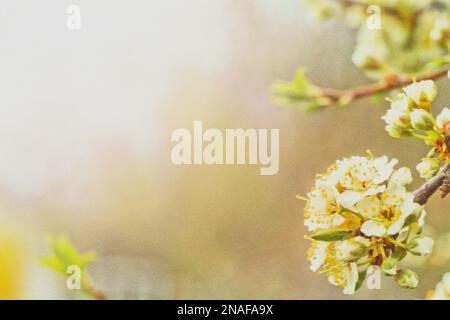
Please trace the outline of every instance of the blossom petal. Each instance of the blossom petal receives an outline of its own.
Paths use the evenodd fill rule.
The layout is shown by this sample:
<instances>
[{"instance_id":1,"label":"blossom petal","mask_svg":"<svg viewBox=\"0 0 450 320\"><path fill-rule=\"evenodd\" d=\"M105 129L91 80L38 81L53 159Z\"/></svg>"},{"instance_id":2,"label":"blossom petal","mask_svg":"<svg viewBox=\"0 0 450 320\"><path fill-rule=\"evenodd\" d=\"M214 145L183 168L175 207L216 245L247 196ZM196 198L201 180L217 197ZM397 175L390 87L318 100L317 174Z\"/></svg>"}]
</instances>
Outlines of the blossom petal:
<instances>
[{"instance_id":1,"label":"blossom petal","mask_svg":"<svg viewBox=\"0 0 450 320\"><path fill-rule=\"evenodd\" d=\"M369 196L377 194L382 192L386 190L386 186L385 185L381 185L376 187L368 189L365 193L366 196Z\"/></svg>"},{"instance_id":2,"label":"blossom petal","mask_svg":"<svg viewBox=\"0 0 450 320\"><path fill-rule=\"evenodd\" d=\"M322 266L325 261L327 255L326 253L326 249L328 245L327 243L323 242L314 242L312 249L311 247L311 251L310 262L311 262L310 269L314 272L316 272Z\"/></svg>"},{"instance_id":3,"label":"blossom petal","mask_svg":"<svg viewBox=\"0 0 450 320\"><path fill-rule=\"evenodd\" d=\"M377 173L372 181L374 183L378 184L383 182L387 180L391 175L393 171L394 166L397 164L398 160L396 159L392 159L388 164L382 165L384 162L384 160L379 162L375 162L375 165L377 169ZM379 159L375 160L376 161Z\"/></svg>"},{"instance_id":4,"label":"blossom petal","mask_svg":"<svg viewBox=\"0 0 450 320\"><path fill-rule=\"evenodd\" d=\"M355 293L356 286L359 276L358 269L356 263L351 263L350 266L350 270L348 278L347 283L343 291L344 294L351 295Z\"/></svg>"},{"instance_id":5,"label":"blossom petal","mask_svg":"<svg viewBox=\"0 0 450 320\"><path fill-rule=\"evenodd\" d=\"M397 220L392 224L389 227L387 231L387 232L389 235L393 235L399 233L401 230L405 222L405 218L403 217Z\"/></svg>"},{"instance_id":6,"label":"blossom petal","mask_svg":"<svg viewBox=\"0 0 450 320\"><path fill-rule=\"evenodd\" d=\"M368 218L375 216L380 210L380 201L376 196L372 196L370 197L366 197L359 201L357 205L356 206L357 210L363 217Z\"/></svg>"},{"instance_id":7,"label":"blossom petal","mask_svg":"<svg viewBox=\"0 0 450 320\"><path fill-rule=\"evenodd\" d=\"M405 186L411 183L413 179L412 176L411 171L410 169L406 167L402 167L395 171L392 175L389 184L393 183Z\"/></svg>"},{"instance_id":8,"label":"blossom petal","mask_svg":"<svg viewBox=\"0 0 450 320\"><path fill-rule=\"evenodd\" d=\"M347 190L337 196L337 201L342 207L349 208L356 204L363 196L364 195L360 192Z\"/></svg>"},{"instance_id":9,"label":"blossom petal","mask_svg":"<svg viewBox=\"0 0 450 320\"><path fill-rule=\"evenodd\" d=\"M372 220L367 220L369 221L364 222L362 226L361 227L361 232L362 232L367 236L374 236L381 237L386 233L386 229L383 224L380 223Z\"/></svg>"}]
</instances>

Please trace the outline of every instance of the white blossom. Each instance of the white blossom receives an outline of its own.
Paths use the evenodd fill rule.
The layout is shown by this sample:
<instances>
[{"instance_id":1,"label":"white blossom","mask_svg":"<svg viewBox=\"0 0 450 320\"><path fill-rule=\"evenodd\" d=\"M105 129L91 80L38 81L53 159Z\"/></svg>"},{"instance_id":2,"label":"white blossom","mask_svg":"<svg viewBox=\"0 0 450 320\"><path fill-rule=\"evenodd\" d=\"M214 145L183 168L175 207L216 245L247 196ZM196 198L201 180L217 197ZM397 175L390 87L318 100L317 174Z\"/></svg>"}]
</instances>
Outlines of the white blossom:
<instances>
[{"instance_id":1,"label":"white blossom","mask_svg":"<svg viewBox=\"0 0 450 320\"><path fill-rule=\"evenodd\" d=\"M344 261L338 258L337 253L338 251L342 250L342 242L333 242L329 243L313 241L311 247L308 251L308 259L311 263L311 268L314 272L319 271L326 274L330 283L336 286L342 287L344 294L354 294L359 275L356 263Z\"/></svg>"},{"instance_id":2,"label":"white blossom","mask_svg":"<svg viewBox=\"0 0 450 320\"><path fill-rule=\"evenodd\" d=\"M442 281L437 284L434 290L428 293L428 299L433 300L450 300L450 272L448 272L444 274Z\"/></svg>"},{"instance_id":3,"label":"white blossom","mask_svg":"<svg viewBox=\"0 0 450 320\"><path fill-rule=\"evenodd\" d=\"M433 129L434 121L434 119L430 112L427 111L422 109L416 109L411 112L410 116L411 120L411 124L414 129L420 130L424 130L424 131Z\"/></svg>"},{"instance_id":4,"label":"white blossom","mask_svg":"<svg viewBox=\"0 0 450 320\"><path fill-rule=\"evenodd\" d=\"M434 242L432 238L421 236L419 236L415 238L409 243L409 251L415 255L425 256L431 253L433 246Z\"/></svg>"},{"instance_id":5,"label":"white blossom","mask_svg":"<svg viewBox=\"0 0 450 320\"><path fill-rule=\"evenodd\" d=\"M422 178L427 179L429 179L434 176L435 173L439 170L440 166L439 160L434 158L424 158L416 167L417 170Z\"/></svg>"},{"instance_id":6,"label":"white blossom","mask_svg":"<svg viewBox=\"0 0 450 320\"><path fill-rule=\"evenodd\" d=\"M425 80L418 82L414 83L403 89L407 95L417 106L421 106L428 105L433 101L437 94L437 89L434 81L430 80Z\"/></svg>"},{"instance_id":7,"label":"white blossom","mask_svg":"<svg viewBox=\"0 0 450 320\"><path fill-rule=\"evenodd\" d=\"M418 278L412 270L401 270L397 268L397 261L403 259L398 255L394 258L393 253L409 252L422 255L430 254L432 247L432 240L418 235L423 226L426 213L422 206L414 202L414 195L405 188L412 182L411 171L407 168L395 169L396 159L390 160L386 157L375 158L371 154L368 158L355 156L338 161L330 167L326 174L317 176L314 188L307 194L305 212L305 224L309 230L316 233L307 238L313 242L308 252L308 259L311 264L311 270L326 275L330 283L343 288L344 294L354 294L359 274L373 264L380 266L385 275L394 276L400 286L411 288L417 286Z\"/></svg>"},{"instance_id":8,"label":"white blossom","mask_svg":"<svg viewBox=\"0 0 450 320\"><path fill-rule=\"evenodd\" d=\"M441 112L436 118L436 122L439 128L443 129L446 123L450 122L450 109L446 107L441 111Z\"/></svg>"}]
</instances>

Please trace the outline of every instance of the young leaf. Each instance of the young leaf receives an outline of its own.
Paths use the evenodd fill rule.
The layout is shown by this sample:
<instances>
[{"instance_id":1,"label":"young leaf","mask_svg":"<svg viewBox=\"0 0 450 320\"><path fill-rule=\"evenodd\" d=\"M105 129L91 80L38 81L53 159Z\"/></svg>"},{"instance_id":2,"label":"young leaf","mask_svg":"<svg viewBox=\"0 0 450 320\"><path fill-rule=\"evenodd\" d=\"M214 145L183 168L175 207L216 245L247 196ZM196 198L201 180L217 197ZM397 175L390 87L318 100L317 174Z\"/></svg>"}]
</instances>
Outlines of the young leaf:
<instances>
[{"instance_id":1,"label":"young leaf","mask_svg":"<svg viewBox=\"0 0 450 320\"><path fill-rule=\"evenodd\" d=\"M70 241L66 236L60 236L58 237L50 237L48 241L51 254L49 257L40 258L40 263L44 266L53 270L57 272L65 274L68 267L72 265L76 265L82 270L86 269L89 264L95 260L95 253L91 252L82 254L80 254L74 245Z\"/></svg>"},{"instance_id":2,"label":"young leaf","mask_svg":"<svg viewBox=\"0 0 450 320\"><path fill-rule=\"evenodd\" d=\"M306 77L304 69L298 69L292 81L276 81L272 86L273 97L276 104L287 105L289 106L296 105L303 107L307 111L315 111L331 104L333 102L321 94L321 90L310 82Z\"/></svg>"},{"instance_id":3,"label":"young leaf","mask_svg":"<svg viewBox=\"0 0 450 320\"><path fill-rule=\"evenodd\" d=\"M359 290L364 282L365 279L367 274L367 269L364 270L360 272L359 273L359 277L355 287L355 291Z\"/></svg>"},{"instance_id":4,"label":"young leaf","mask_svg":"<svg viewBox=\"0 0 450 320\"><path fill-rule=\"evenodd\" d=\"M348 239L353 237L352 233L351 231L333 230L328 230L330 231L326 231L319 233L316 234L310 237L313 239L319 241L324 241L326 242L335 241Z\"/></svg>"}]
</instances>

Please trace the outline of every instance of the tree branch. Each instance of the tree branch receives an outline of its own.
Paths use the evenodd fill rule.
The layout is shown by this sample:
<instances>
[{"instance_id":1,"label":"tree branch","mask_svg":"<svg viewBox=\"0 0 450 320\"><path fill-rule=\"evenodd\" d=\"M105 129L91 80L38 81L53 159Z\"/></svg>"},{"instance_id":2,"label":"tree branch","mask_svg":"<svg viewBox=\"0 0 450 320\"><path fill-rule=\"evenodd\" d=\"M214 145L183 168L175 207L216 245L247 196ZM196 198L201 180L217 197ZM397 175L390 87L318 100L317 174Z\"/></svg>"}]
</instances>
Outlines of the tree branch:
<instances>
[{"instance_id":1,"label":"tree branch","mask_svg":"<svg viewBox=\"0 0 450 320\"><path fill-rule=\"evenodd\" d=\"M90 289L85 290L90 294L97 300L108 300L108 298L106 294L99 290L92 287L88 288Z\"/></svg>"},{"instance_id":2,"label":"tree branch","mask_svg":"<svg viewBox=\"0 0 450 320\"><path fill-rule=\"evenodd\" d=\"M447 75L450 69L449 68L441 70L433 71L421 74L413 78L406 76L393 76L385 78L384 80L380 82L345 90L340 90L332 88L321 88L323 96L331 99L336 102L343 101L350 102L362 98L376 94L406 86L416 81L429 80L433 80Z\"/></svg>"},{"instance_id":3,"label":"tree branch","mask_svg":"<svg viewBox=\"0 0 450 320\"><path fill-rule=\"evenodd\" d=\"M442 193L441 197L444 198L450 191L450 162L430 180L414 192L414 202L415 202L423 206L433 194L441 187Z\"/></svg>"},{"instance_id":4,"label":"tree branch","mask_svg":"<svg viewBox=\"0 0 450 320\"><path fill-rule=\"evenodd\" d=\"M93 297L94 299L99 300L108 300L108 296L102 291L98 289L92 285L90 279L84 279L84 282L82 279L82 289L84 292L84 293L89 295Z\"/></svg>"}]
</instances>

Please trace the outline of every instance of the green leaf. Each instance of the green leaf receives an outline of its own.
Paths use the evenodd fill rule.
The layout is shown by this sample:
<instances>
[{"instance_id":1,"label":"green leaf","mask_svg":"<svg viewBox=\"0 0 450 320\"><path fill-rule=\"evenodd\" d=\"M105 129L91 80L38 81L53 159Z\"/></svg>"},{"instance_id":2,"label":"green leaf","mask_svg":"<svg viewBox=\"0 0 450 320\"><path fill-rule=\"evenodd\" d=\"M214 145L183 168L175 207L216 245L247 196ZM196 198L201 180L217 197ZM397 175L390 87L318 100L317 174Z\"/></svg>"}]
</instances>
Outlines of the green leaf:
<instances>
[{"instance_id":1,"label":"green leaf","mask_svg":"<svg viewBox=\"0 0 450 320\"><path fill-rule=\"evenodd\" d=\"M366 277L367 273L367 269L364 270L360 272L359 273L358 281L357 282L355 287L355 291L359 290L362 286Z\"/></svg>"},{"instance_id":2,"label":"green leaf","mask_svg":"<svg viewBox=\"0 0 450 320\"><path fill-rule=\"evenodd\" d=\"M70 241L66 236L61 236L57 237L50 237L48 240L49 248L52 254L48 257L43 257L38 260L44 266L56 272L65 274L68 267L72 265L76 265L82 270L86 269L88 265L94 261L96 257L95 253L91 252L80 254L77 249Z\"/></svg>"},{"instance_id":3,"label":"green leaf","mask_svg":"<svg viewBox=\"0 0 450 320\"><path fill-rule=\"evenodd\" d=\"M450 56L441 56L443 57L439 57L430 62L428 65L429 68L437 68L445 66L450 65Z\"/></svg>"},{"instance_id":4,"label":"green leaf","mask_svg":"<svg viewBox=\"0 0 450 320\"><path fill-rule=\"evenodd\" d=\"M419 277L417 273L412 270L408 269L400 269L402 270L398 270L397 274L395 276L395 280L398 285L404 288L411 289L412 289L416 288L419 282Z\"/></svg>"},{"instance_id":5,"label":"green leaf","mask_svg":"<svg viewBox=\"0 0 450 320\"><path fill-rule=\"evenodd\" d=\"M368 247L361 243L357 242L354 243L359 243L361 246L357 249L354 250L350 252L350 256L349 261L356 261L367 255L369 251L369 247Z\"/></svg>"},{"instance_id":6,"label":"green leaf","mask_svg":"<svg viewBox=\"0 0 450 320\"><path fill-rule=\"evenodd\" d=\"M298 69L292 81L276 81L272 86L273 99L276 104L291 106L300 106L307 111L315 111L323 108L331 104L332 102L329 98L325 97L321 94L321 89L311 83L307 78L303 69Z\"/></svg>"},{"instance_id":7,"label":"green leaf","mask_svg":"<svg viewBox=\"0 0 450 320\"><path fill-rule=\"evenodd\" d=\"M56 272L65 274L66 273L66 269L64 264L58 259L54 257L43 257L38 259L41 265L46 267Z\"/></svg>"},{"instance_id":8,"label":"green leaf","mask_svg":"<svg viewBox=\"0 0 450 320\"><path fill-rule=\"evenodd\" d=\"M404 249L399 247L395 247L395 248L392 254L392 258L397 259L395 260L400 261L407 255L407 251Z\"/></svg>"},{"instance_id":9,"label":"green leaf","mask_svg":"<svg viewBox=\"0 0 450 320\"><path fill-rule=\"evenodd\" d=\"M327 242L334 241L345 240L354 237L351 231L333 230L328 230L330 231L326 231L319 233L316 234L310 237L313 239L319 241L323 241Z\"/></svg>"},{"instance_id":10,"label":"green leaf","mask_svg":"<svg viewBox=\"0 0 450 320\"><path fill-rule=\"evenodd\" d=\"M418 220L418 215L414 214L412 214L410 215L406 218L404 223L402 227L402 229L409 226Z\"/></svg>"}]
</instances>

